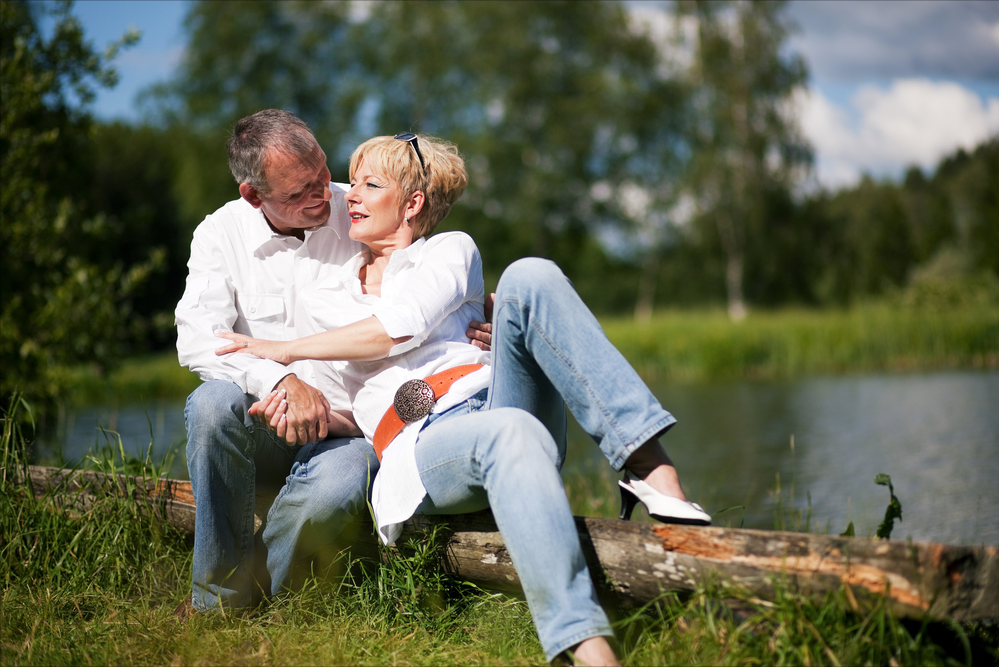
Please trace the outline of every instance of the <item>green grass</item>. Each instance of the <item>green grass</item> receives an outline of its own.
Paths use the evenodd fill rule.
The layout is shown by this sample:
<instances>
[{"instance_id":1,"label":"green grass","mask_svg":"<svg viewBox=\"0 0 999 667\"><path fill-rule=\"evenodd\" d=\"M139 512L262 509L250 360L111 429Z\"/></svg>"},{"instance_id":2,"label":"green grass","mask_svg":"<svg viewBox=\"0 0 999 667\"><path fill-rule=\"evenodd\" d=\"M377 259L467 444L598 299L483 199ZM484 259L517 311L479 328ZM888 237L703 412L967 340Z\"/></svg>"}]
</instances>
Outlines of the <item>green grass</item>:
<instances>
[{"instance_id":1,"label":"green grass","mask_svg":"<svg viewBox=\"0 0 999 667\"><path fill-rule=\"evenodd\" d=\"M104 374L94 367L86 365L73 369L66 383L67 388L63 398L68 404L75 405L97 404L116 405L122 403L186 398L202 382L197 375L180 366L175 350L122 360L122 364L112 372Z\"/></svg>"},{"instance_id":2,"label":"green grass","mask_svg":"<svg viewBox=\"0 0 999 667\"><path fill-rule=\"evenodd\" d=\"M999 369L999 307L968 307L945 310L928 309L918 310L883 304L871 304L844 311L788 310L752 313L745 321L734 323L722 311L670 311L658 314L648 325L639 325L629 319L606 319L601 322L610 340L646 379L679 382L693 382L723 379L768 379L839 373L917 371L964 368Z\"/></svg>"},{"instance_id":3,"label":"green grass","mask_svg":"<svg viewBox=\"0 0 999 667\"><path fill-rule=\"evenodd\" d=\"M454 581L437 567L433 540L405 545L382 563L374 562L339 579L310 579L301 592L278 597L248 616L218 613L197 616L179 625L170 613L190 589L191 550L180 535L154 522L130 501L110 494L78 512L65 511L66 494L54 493L38 500L16 481L15 471L25 469L24 443L14 421L4 419L0 458L0 577L5 585L0 600L0 665L152 664L263 665L353 664L362 665L540 665L545 661L525 602ZM707 586L687 597L666 595L656 604L637 610L611 609L624 665L690 664L757 665L840 664L905 665L994 664L999 657L999 634L995 625L946 625L901 621L883 607L860 613L844 590L821 601L806 600L780 585L775 601L758 600L745 593ZM92 469L156 476L160 470L148 460L129 459L119 446L87 460ZM588 489L570 487L574 507L581 504ZM737 614L717 601L723 596L751 614Z\"/></svg>"}]
</instances>

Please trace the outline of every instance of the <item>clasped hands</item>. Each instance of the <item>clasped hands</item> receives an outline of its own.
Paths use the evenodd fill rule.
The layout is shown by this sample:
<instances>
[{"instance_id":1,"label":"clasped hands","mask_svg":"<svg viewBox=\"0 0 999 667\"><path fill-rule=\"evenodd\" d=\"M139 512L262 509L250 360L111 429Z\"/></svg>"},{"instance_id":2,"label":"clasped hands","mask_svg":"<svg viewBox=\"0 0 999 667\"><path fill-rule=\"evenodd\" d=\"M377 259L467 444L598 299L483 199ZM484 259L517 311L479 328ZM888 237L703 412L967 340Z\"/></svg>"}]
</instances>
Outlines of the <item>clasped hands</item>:
<instances>
[{"instance_id":1,"label":"clasped hands","mask_svg":"<svg viewBox=\"0 0 999 667\"><path fill-rule=\"evenodd\" d=\"M302 445L324 439L332 435L344 437L361 434L348 412L332 411L328 402L321 392L303 381L293 374L289 374L280 381L271 392L251 405L247 414L258 419L291 445ZM286 342L259 339L232 332L219 332L216 336L232 341L214 351L219 356L243 353L273 360L284 365L290 363ZM472 321L466 333L472 344L486 351L490 350L492 325L488 322ZM487 320L491 314L494 294L485 300Z\"/></svg>"}]
</instances>

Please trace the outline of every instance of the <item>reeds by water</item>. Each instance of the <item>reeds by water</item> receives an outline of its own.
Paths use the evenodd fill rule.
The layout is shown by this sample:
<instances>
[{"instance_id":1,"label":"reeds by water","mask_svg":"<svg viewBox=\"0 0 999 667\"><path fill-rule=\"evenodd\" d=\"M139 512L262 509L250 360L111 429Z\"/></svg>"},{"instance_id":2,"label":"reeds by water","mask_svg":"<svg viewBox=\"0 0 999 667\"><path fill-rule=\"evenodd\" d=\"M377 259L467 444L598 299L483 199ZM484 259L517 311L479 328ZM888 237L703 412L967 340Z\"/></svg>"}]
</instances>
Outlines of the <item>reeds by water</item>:
<instances>
[{"instance_id":1,"label":"reeds by water","mask_svg":"<svg viewBox=\"0 0 999 667\"><path fill-rule=\"evenodd\" d=\"M607 336L647 380L691 382L725 379L771 379L823 374L912 371L960 368L999 369L999 308L969 307L947 310L914 310L886 304L872 304L845 311L788 310L752 313L742 322L732 322L722 311L669 311L657 314L647 326L624 319L606 319L602 321Z\"/></svg>"}]
</instances>

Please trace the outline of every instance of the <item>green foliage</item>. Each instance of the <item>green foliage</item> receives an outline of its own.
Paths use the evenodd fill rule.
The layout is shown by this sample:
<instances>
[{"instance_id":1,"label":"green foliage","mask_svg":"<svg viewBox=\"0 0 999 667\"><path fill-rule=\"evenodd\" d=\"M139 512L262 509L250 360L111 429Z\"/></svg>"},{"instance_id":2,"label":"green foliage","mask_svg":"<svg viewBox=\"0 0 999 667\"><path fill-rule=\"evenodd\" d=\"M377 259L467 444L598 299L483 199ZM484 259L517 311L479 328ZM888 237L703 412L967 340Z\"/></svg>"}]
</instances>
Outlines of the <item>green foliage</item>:
<instances>
[{"instance_id":1,"label":"green foliage","mask_svg":"<svg viewBox=\"0 0 999 667\"><path fill-rule=\"evenodd\" d=\"M852 593L844 589L821 600L810 599L795 592L792 583L779 580L772 581L774 596L764 601L736 587L723 585L708 586L698 591L682 606L668 599L659 607L651 606L629 619L632 628L640 627L643 618L650 628L632 640L634 647L625 657L626 664L799 665L896 665L903 664L937 665L974 664L976 660L994 659L996 646L985 641L970 644L967 631L977 632L977 626L942 626L928 622L906 622L895 617L881 599L865 610L859 607ZM662 624L668 625L673 631L661 632Z\"/></svg>"},{"instance_id":2,"label":"green foliage","mask_svg":"<svg viewBox=\"0 0 999 667\"><path fill-rule=\"evenodd\" d=\"M879 473L874 480L876 484L889 487L890 499L886 509L884 518L876 530L876 535L878 538L889 539L894 526L895 519L902 520L902 508L899 499L895 496L893 487L890 476L883 473Z\"/></svg>"},{"instance_id":3,"label":"green foliage","mask_svg":"<svg viewBox=\"0 0 999 667\"><path fill-rule=\"evenodd\" d=\"M765 263L771 246L792 207L782 205L812 159L809 147L799 132L796 119L785 110L792 95L807 83L807 67L803 59L787 49L786 41L793 27L782 15L782 3L757 1L733 3L707 2L677 2L676 14L695 20L698 32L694 50L694 63L689 75L695 88L693 103L704 119L688 139L694 148L684 185L690 189L698 204L697 224L707 238L716 239L725 263L725 283L730 316L737 320L745 316L744 281L748 263L756 260Z\"/></svg>"},{"instance_id":4,"label":"green foliage","mask_svg":"<svg viewBox=\"0 0 999 667\"><path fill-rule=\"evenodd\" d=\"M849 303L880 294L899 295L903 305L936 308L976 303L992 307L999 302L999 268L994 257L999 248L999 205L994 185L999 179L999 138L985 141L970 154L960 150L942 161L930 179L912 167L901 184L864 178L859 185L830 194L817 194L810 205L812 224L821 230L826 244L817 260L822 269L813 280L817 300L824 303Z\"/></svg>"},{"instance_id":5,"label":"green foliage","mask_svg":"<svg viewBox=\"0 0 999 667\"><path fill-rule=\"evenodd\" d=\"M0 169L5 176L0 203L0 291L0 362L4 370L0 384L0 400L7 401L18 388L26 398L44 405L58 396L70 365L84 360L110 366L120 355L129 330L130 296L150 275L162 258L156 255L127 262L113 256L93 257L92 248L101 248L112 229L105 215L88 215L86 195L90 165L90 122L84 106L93 97L92 84L114 85L116 74L106 64L120 46L134 43L138 36L130 33L100 56L85 40L79 23L70 13L70 3L60 3L53 9L55 24L51 38L45 40L39 32L33 12L49 11L48 6L4 0L0 5L2 56L0 60L3 104L0 122Z\"/></svg>"},{"instance_id":6,"label":"green foliage","mask_svg":"<svg viewBox=\"0 0 999 667\"><path fill-rule=\"evenodd\" d=\"M26 444L20 432L15 405L0 422L0 532L0 576L4 591L0 601L2 656L3 663L53 664L66 662L61 650L48 642L70 632L79 650L99 632L100 623L119 614L135 613L147 602L134 605L134 600L166 595L187 579L190 557L181 537L117 491L97 494L92 503L77 502L74 492L62 485L36 499L27 480ZM98 470L107 473L127 472L154 479L160 471L151 461L128 461L119 443L115 457L110 450L90 461ZM33 642L41 634L40 648Z\"/></svg>"},{"instance_id":7,"label":"green foliage","mask_svg":"<svg viewBox=\"0 0 999 667\"><path fill-rule=\"evenodd\" d=\"M404 129L438 134L460 145L471 173L470 187L441 228L471 232L483 249L487 279L494 281L510 261L529 254L556 259L597 305L614 310L628 309L635 288L629 267L616 267L592 234L603 227L626 227L617 190L630 182L661 187L679 165L677 156L685 114L683 87L662 68L654 42L632 28L620 4L451 2L378 4L377 10L340 3L274 2L221 3L194 3L185 23L190 39L177 79L151 96L159 118L180 138L177 192L181 217L190 222L235 195L224 161L224 132L237 118L265 107L289 108L308 122L327 151L335 180L345 180L346 159L358 143L374 134L391 134ZM607 290L609 271L617 278L614 288ZM602 196L590 194L597 182Z\"/></svg>"}]
</instances>

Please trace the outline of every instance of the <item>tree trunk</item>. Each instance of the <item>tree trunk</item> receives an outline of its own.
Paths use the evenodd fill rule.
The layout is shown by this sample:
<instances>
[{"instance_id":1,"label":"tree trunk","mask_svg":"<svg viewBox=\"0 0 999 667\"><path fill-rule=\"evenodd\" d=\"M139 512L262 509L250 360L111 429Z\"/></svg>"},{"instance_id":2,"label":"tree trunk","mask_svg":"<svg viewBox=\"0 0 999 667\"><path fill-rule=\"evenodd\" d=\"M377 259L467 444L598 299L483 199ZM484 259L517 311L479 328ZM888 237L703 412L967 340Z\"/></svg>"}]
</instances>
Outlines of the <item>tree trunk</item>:
<instances>
[{"instance_id":1,"label":"tree trunk","mask_svg":"<svg viewBox=\"0 0 999 667\"><path fill-rule=\"evenodd\" d=\"M654 301L659 269L659 254L653 250L649 254L643 264L640 276L635 312L635 321L640 324L648 324L651 320L654 308Z\"/></svg>"},{"instance_id":2,"label":"tree trunk","mask_svg":"<svg viewBox=\"0 0 999 667\"><path fill-rule=\"evenodd\" d=\"M729 319L737 322L742 321L747 316L747 310L743 296L743 277L744 255L741 241L741 237L736 228L737 222L733 213L727 210L719 210L717 214L717 224L723 251L725 253L726 265L725 277Z\"/></svg>"}]
</instances>

